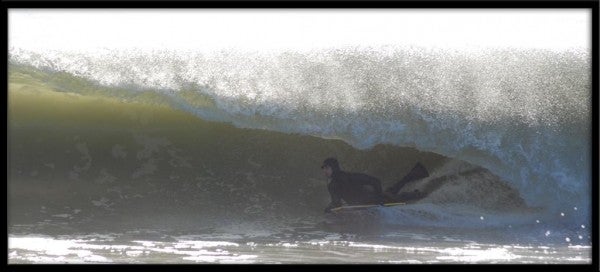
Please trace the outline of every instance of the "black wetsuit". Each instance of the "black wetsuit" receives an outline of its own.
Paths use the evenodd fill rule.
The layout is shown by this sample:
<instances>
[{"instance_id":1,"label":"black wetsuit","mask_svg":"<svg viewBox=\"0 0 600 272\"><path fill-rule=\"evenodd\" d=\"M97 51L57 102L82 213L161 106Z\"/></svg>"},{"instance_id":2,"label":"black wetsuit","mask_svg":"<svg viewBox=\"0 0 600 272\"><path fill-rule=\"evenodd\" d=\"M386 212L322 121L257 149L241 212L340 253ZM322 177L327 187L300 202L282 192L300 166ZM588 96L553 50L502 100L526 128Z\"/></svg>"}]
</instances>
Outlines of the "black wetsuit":
<instances>
[{"instance_id":1,"label":"black wetsuit","mask_svg":"<svg viewBox=\"0 0 600 272\"><path fill-rule=\"evenodd\" d=\"M406 184L429 176L428 172L423 165L417 163L408 174L384 192L382 192L381 182L377 178L361 173L350 173L339 170L339 168L334 167L332 176L328 188L331 198L331 202L325 210L325 212L329 212L333 208L342 206L342 199L349 205L361 205L378 204L398 202L411 202L421 199L427 195L426 193L416 190L412 192L399 192L402 187Z\"/></svg>"},{"instance_id":2,"label":"black wetsuit","mask_svg":"<svg viewBox=\"0 0 600 272\"><path fill-rule=\"evenodd\" d=\"M349 205L383 204L384 200L382 190L381 183L377 178L361 173L350 173L339 170L334 170L328 188L331 198L331 202L325 210L327 212L336 207L342 206L342 200L346 202Z\"/></svg>"}]
</instances>

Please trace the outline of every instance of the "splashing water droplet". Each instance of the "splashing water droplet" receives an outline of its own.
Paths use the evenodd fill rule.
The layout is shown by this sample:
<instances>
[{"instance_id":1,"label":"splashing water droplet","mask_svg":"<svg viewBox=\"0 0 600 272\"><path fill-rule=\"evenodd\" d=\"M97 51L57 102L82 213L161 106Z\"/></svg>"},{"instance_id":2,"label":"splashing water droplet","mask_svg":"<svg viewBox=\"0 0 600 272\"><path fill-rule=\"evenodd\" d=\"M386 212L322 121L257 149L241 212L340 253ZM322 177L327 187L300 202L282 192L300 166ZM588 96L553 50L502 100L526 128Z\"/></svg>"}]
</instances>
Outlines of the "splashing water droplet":
<instances>
[{"instance_id":1,"label":"splashing water droplet","mask_svg":"<svg viewBox=\"0 0 600 272\"><path fill-rule=\"evenodd\" d=\"M538 220L536 220L536 223L540 223L540 221Z\"/></svg>"},{"instance_id":2,"label":"splashing water droplet","mask_svg":"<svg viewBox=\"0 0 600 272\"><path fill-rule=\"evenodd\" d=\"M578 237L581 241L583 238L583 236L579 235Z\"/></svg>"},{"instance_id":3,"label":"splashing water droplet","mask_svg":"<svg viewBox=\"0 0 600 272\"><path fill-rule=\"evenodd\" d=\"M581 225L581 228L584 229L585 229L585 225Z\"/></svg>"},{"instance_id":4,"label":"splashing water droplet","mask_svg":"<svg viewBox=\"0 0 600 272\"><path fill-rule=\"evenodd\" d=\"M570 242L570 238L568 237L566 237L565 240L566 242Z\"/></svg>"},{"instance_id":5,"label":"splashing water droplet","mask_svg":"<svg viewBox=\"0 0 600 272\"><path fill-rule=\"evenodd\" d=\"M578 210L578 208L576 207L574 207L574 210Z\"/></svg>"},{"instance_id":6,"label":"splashing water droplet","mask_svg":"<svg viewBox=\"0 0 600 272\"><path fill-rule=\"evenodd\" d=\"M565 216L565 214L561 212L560 216L561 214L561 216Z\"/></svg>"},{"instance_id":7,"label":"splashing water droplet","mask_svg":"<svg viewBox=\"0 0 600 272\"><path fill-rule=\"evenodd\" d=\"M552 233L550 231L546 231L545 234L545 236L548 236Z\"/></svg>"},{"instance_id":8,"label":"splashing water droplet","mask_svg":"<svg viewBox=\"0 0 600 272\"><path fill-rule=\"evenodd\" d=\"M482 220L484 220L484 217L482 216L479 218Z\"/></svg>"}]
</instances>

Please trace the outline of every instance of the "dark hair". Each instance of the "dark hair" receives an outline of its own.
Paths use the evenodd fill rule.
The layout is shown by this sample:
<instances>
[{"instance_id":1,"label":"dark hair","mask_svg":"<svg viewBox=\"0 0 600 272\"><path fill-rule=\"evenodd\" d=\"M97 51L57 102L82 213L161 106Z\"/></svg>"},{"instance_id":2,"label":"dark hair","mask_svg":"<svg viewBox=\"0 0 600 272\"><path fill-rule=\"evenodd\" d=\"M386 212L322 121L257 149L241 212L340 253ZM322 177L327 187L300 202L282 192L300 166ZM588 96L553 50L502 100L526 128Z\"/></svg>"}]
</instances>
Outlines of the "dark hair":
<instances>
[{"instance_id":1,"label":"dark hair","mask_svg":"<svg viewBox=\"0 0 600 272\"><path fill-rule=\"evenodd\" d=\"M327 166L329 166L334 170L339 170L339 164L336 158L331 157L324 160L322 165L321 168L323 168Z\"/></svg>"}]
</instances>

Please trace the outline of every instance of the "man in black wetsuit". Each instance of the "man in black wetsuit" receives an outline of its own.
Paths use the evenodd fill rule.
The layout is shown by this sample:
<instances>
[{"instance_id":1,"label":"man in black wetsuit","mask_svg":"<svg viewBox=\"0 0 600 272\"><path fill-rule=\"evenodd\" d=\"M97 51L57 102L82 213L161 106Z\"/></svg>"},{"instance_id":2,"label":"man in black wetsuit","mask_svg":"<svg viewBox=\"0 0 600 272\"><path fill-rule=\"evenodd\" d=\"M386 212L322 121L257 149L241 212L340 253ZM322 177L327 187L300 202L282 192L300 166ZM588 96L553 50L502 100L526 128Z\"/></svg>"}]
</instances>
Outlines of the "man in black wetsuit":
<instances>
[{"instance_id":1,"label":"man in black wetsuit","mask_svg":"<svg viewBox=\"0 0 600 272\"><path fill-rule=\"evenodd\" d=\"M351 205L382 204L384 203L384 198L381 186L381 182L376 178L362 173L351 173L343 171L340 169L338 161L334 158L327 158L323 163L321 167L328 178L330 178L330 183L328 184L328 188L331 198L331 203L326 207L325 212L329 212L334 208L342 206L342 200Z\"/></svg>"},{"instance_id":2,"label":"man in black wetsuit","mask_svg":"<svg viewBox=\"0 0 600 272\"><path fill-rule=\"evenodd\" d=\"M325 212L328 213L334 208L342 206L342 200L349 205L367 205L374 204L382 205L386 202L399 202L423 198L425 194L418 191L397 194L401 187L411 181L425 177L429 175L426 169L419 163L414 167L408 175L391 187L382 192L381 182L377 178L361 173L350 173L341 170L337 159L333 158L327 158L323 163L321 167L326 177L330 178L330 182L328 188L331 198L331 203L326 207Z\"/></svg>"}]
</instances>

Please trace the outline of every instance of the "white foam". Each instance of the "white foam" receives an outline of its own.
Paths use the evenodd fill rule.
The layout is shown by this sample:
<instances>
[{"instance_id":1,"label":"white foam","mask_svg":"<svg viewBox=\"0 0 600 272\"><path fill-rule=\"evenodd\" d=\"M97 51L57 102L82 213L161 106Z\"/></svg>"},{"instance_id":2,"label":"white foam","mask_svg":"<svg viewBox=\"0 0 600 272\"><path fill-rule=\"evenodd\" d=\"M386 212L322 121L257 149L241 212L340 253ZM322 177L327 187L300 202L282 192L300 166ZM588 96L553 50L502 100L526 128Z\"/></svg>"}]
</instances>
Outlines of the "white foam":
<instances>
[{"instance_id":1,"label":"white foam","mask_svg":"<svg viewBox=\"0 0 600 272\"><path fill-rule=\"evenodd\" d=\"M126 255L134 257L136 257L144 253L142 252L144 251L138 250L127 250L129 251L125 251Z\"/></svg>"},{"instance_id":2,"label":"white foam","mask_svg":"<svg viewBox=\"0 0 600 272\"><path fill-rule=\"evenodd\" d=\"M13 237L9 237L9 248L14 249L20 249L32 251L37 251L47 255L54 255L59 257L41 256L35 256L25 255L24 257L12 256L16 258L23 258L36 263L74 263L97 262L107 263L111 261L105 257L93 254L90 250L78 249L79 248L85 248L86 246L82 244L83 240L56 240L51 238L41 237L23 237L19 238ZM78 256L73 260L72 255Z\"/></svg>"}]
</instances>

